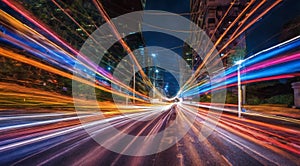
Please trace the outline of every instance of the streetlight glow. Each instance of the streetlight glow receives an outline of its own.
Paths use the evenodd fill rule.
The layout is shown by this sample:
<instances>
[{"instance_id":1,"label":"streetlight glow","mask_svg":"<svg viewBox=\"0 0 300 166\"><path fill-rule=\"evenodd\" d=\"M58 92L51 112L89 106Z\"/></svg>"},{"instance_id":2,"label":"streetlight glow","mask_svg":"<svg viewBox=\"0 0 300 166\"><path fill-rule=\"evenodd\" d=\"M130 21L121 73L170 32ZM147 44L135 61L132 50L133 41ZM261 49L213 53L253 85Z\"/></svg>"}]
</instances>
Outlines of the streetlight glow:
<instances>
[{"instance_id":1,"label":"streetlight glow","mask_svg":"<svg viewBox=\"0 0 300 166\"><path fill-rule=\"evenodd\" d=\"M235 62L236 65L240 65L245 61L243 60L239 60Z\"/></svg>"},{"instance_id":2,"label":"streetlight glow","mask_svg":"<svg viewBox=\"0 0 300 166\"><path fill-rule=\"evenodd\" d=\"M243 60L239 60L234 63L237 65L238 65L237 68L237 77L238 81L237 79L238 89L238 117L241 118L242 106L242 96L241 81L241 76L240 72L241 64L245 61Z\"/></svg>"}]
</instances>

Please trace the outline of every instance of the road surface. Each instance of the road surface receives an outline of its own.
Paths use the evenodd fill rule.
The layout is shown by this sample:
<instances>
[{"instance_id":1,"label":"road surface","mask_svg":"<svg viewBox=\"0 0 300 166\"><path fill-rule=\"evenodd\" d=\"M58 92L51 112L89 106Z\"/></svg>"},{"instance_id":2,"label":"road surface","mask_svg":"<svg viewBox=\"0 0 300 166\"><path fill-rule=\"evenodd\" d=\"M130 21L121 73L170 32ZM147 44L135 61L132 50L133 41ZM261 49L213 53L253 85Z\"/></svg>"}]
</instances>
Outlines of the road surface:
<instances>
[{"instance_id":1,"label":"road surface","mask_svg":"<svg viewBox=\"0 0 300 166\"><path fill-rule=\"evenodd\" d=\"M142 112L132 112L124 115L113 115L99 118L95 114L87 113L43 111L13 110L2 110L0 120L0 161L1 165L15 164L20 165L40 165L44 164L53 165L244 165L300 165L300 133L299 120L287 118L267 116L260 114L244 114L240 120L232 112L213 110L209 112L207 108L201 108L196 104L176 104L168 109L157 112L146 111ZM108 135L107 140L117 145L122 142L123 138L117 135L109 135L112 126L120 131L137 137L154 134L169 128L168 132L164 132L163 136L159 138L159 143L148 140L139 146L133 147L140 151L150 148L159 149L164 143L175 142L172 146L163 151L144 156L130 156L114 152L102 146L90 136L94 134ZM176 137L183 128L176 123L191 123L188 131L182 138ZM183 112L189 112L196 115L194 121L187 120ZM103 126L105 120L109 120L109 126ZM207 134L205 129L210 129L211 133ZM125 146L123 153L127 150ZM134 145L130 143L128 146Z\"/></svg>"}]
</instances>

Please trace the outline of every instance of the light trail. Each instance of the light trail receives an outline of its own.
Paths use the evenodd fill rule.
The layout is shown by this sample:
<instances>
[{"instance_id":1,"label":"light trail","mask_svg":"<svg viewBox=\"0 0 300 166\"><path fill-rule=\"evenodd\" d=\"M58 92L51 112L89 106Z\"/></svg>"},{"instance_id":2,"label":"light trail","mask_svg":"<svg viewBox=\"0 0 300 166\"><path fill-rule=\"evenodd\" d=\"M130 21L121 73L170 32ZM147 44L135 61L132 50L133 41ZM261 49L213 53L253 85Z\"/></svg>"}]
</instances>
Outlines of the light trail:
<instances>
[{"instance_id":1,"label":"light trail","mask_svg":"<svg viewBox=\"0 0 300 166\"><path fill-rule=\"evenodd\" d=\"M143 102L145 101L139 98L136 98L132 96L126 95L122 93L115 91L110 90L105 87L97 85L91 82L84 79L62 71L52 67L33 60L25 57L24 56L10 51L2 48L0 48L0 55L28 64L45 70L64 77L68 78L72 80L72 79L76 81L80 82L93 87L97 88L106 92L108 92L121 96L126 97L139 101Z\"/></svg>"},{"instance_id":2,"label":"light trail","mask_svg":"<svg viewBox=\"0 0 300 166\"><path fill-rule=\"evenodd\" d=\"M276 6L283 1L281 0L277 0L277 1L264 11L258 16L249 23L241 30L240 30L238 34L237 32L238 30L235 31L234 34L237 33L237 34L230 39L219 51L220 52L221 52L227 47L238 37L254 24L260 19L267 13Z\"/></svg>"},{"instance_id":3,"label":"light trail","mask_svg":"<svg viewBox=\"0 0 300 166\"><path fill-rule=\"evenodd\" d=\"M222 104L214 103L186 102L181 100L155 103L146 103L144 98L149 97L142 94L138 97L133 97L127 93L122 93L103 84L90 81L91 72L116 84L120 83L98 66L83 57L83 62L74 56L79 53L48 28L20 8L18 4L10 1L4 0L3 2L57 41L53 42L45 36L24 24L0 10L0 19L5 25L0 37L1 42L5 41L6 46L0 49L0 55L47 71L69 79L74 80L107 92L139 101L134 105L118 104L108 101L94 101L86 99L73 98L52 92L18 85L11 83L0 83L0 107L1 134L0 139L0 164L4 163L26 165L26 161L32 164L49 164L62 161L73 164L90 165L94 162L100 165L115 164L126 164L135 165L147 163L151 165L164 165L167 158L171 160L166 164L174 165L219 164L240 165L251 160L251 164L276 165L299 165L300 147L299 137L300 133L299 127L300 123L299 119L290 117L276 116L247 110L243 115L244 119L236 118L236 105L225 104L225 108L219 109ZM262 81L300 76L299 66L300 62L300 56L299 51L290 51L300 46L300 36L263 51L244 61L241 71L243 84ZM219 82L212 86L205 79L192 86L179 87L183 90L180 97L185 97L207 93L236 85L236 76L237 66L226 69L224 78L210 78L214 82ZM164 151L148 156L127 156L123 154L133 149L138 155L152 148L162 149L164 143L174 141L174 145ZM163 134L159 140L159 144L149 137L138 146L134 147L140 136L151 136L165 130L168 126L171 130ZM121 37L99 1L94 0L94 2L118 38ZM126 145L122 147L119 154L111 151L106 147L112 147L120 144L125 140L124 133L133 136ZM82 64L82 77L72 75L74 62ZM80 101L85 103L83 107L85 111L77 112L74 108L73 101ZM134 55L125 41L121 40L121 44L134 60L135 65L139 65L134 59ZM108 137L101 142L104 147L97 144L93 138L99 136ZM187 126L191 127L185 136L181 140L177 137ZM77 26L82 27L73 17L64 12ZM205 135L205 129L214 131L209 136ZM112 128L118 129L119 133L112 135ZM132 87L127 87L129 93L136 92ZM59 8L63 9L56 0L52 0ZM21 50L26 51L26 55L19 52ZM93 102L97 102L98 107L94 106ZM19 106L18 110L13 106ZM270 6L269 11L274 6ZM195 117L194 121L191 117Z\"/></svg>"},{"instance_id":4,"label":"light trail","mask_svg":"<svg viewBox=\"0 0 300 166\"><path fill-rule=\"evenodd\" d=\"M258 20L262 17L272 9L280 3L283 1L281 0L279 0L275 2L258 16L252 20L249 24L240 31L239 32L237 35L233 36L242 26L250 16L254 14L266 1L263 1L258 4L255 8L254 10L253 10L243 19L242 24L241 23L230 38L230 40L217 52L219 53L221 52L226 48L239 36L250 27ZM204 65L204 64L209 63L208 60L209 59L213 59L213 57L215 57L219 55L219 54L212 55L213 49L211 49L203 61L200 65L196 70L194 74L195 77L191 77L182 87L180 91L186 91L194 87L193 82L197 80L195 79L201 74L200 72ZM243 12L244 14L253 2L254 4L254 1L251 1L246 7L233 22L225 31L217 41L215 44L216 47L219 43L220 43L222 39L226 34L233 26L239 19L242 16ZM225 57L230 54L225 54L227 55L222 57L222 59L225 58ZM216 63L218 62L214 62L214 66Z\"/></svg>"},{"instance_id":5,"label":"light trail","mask_svg":"<svg viewBox=\"0 0 300 166\"><path fill-rule=\"evenodd\" d=\"M55 123L59 123L64 121L77 120L79 118L83 118L90 117L93 115L84 115L86 116L82 116L74 117L64 118L52 120L45 120L41 122L34 122L25 124L15 125L8 126L4 127L0 127L0 131L2 131L2 132L6 130L13 130L22 128L31 127L42 125L50 124Z\"/></svg>"},{"instance_id":6,"label":"light trail","mask_svg":"<svg viewBox=\"0 0 300 166\"><path fill-rule=\"evenodd\" d=\"M86 35L90 37L90 35L85 29L85 28L82 27L70 14L65 11L66 10L62 8L55 0L51 0L58 8L62 10L64 14L66 14L68 17L69 18L81 29L83 30ZM92 36L91 38L94 40L95 40Z\"/></svg>"},{"instance_id":7,"label":"light trail","mask_svg":"<svg viewBox=\"0 0 300 166\"><path fill-rule=\"evenodd\" d=\"M119 41L122 46L127 52L130 56L134 63L137 67L144 80L147 84L152 85L149 80L147 76L144 72L140 65L139 65L138 61L133 53L130 48L122 38L122 37L118 31L117 30L115 26L110 20L109 16L108 15L104 9L101 3L97 0L93 0L93 1L101 15L105 20L106 22L110 27L117 39L119 39Z\"/></svg>"},{"instance_id":8,"label":"light trail","mask_svg":"<svg viewBox=\"0 0 300 166\"><path fill-rule=\"evenodd\" d=\"M127 44L122 38L122 37L113 23L110 19L108 15L104 9L101 3L97 0L93 0L93 2L96 6L101 15L105 20L106 22L109 26L111 30L114 34L115 36L119 41L122 46L130 56L131 60L135 63L133 63L138 69L138 71L141 75L144 83L154 90L156 94L158 94L162 99L163 97L163 95L158 91L156 87L154 87L150 80L143 70L135 56L128 45Z\"/></svg>"},{"instance_id":9,"label":"light trail","mask_svg":"<svg viewBox=\"0 0 300 166\"><path fill-rule=\"evenodd\" d=\"M278 126L246 119L240 119L236 116L223 114L221 119L218 120L218 126L219 126L225 129L243 137L258 144L261 144L266 147L275 152L281 151L281 153L286 154L285 152L278 149L279 148L287 150L293 153L300 154L300 149L293 145L287 145L283 144L278 140L283 140L287 139L287 134L289 138L299 134L300 134L298 130L287 129L283 127ZM195 105L196 107L192 107L184 105L186 106L180 108L195 114L195 112L190 110L198 109L199 110L198 114L201 116L206 117L208 112L203 110L200 105ZM214 117L211 113L212 118L206 118L207 121L214 123ZM261 143L261 139L267 142L272 142L272 144L268 145ZM271 132L264 130L267 128L271 128L273 131ZM300 144L300 142L294 140L292 144ZM250 127L254 125L256 127ZM260 141L257 141L258 137ZM272 116L268 118L273 118ZM296 123L299 124L299 121Z\"/></svg>"},{"instance_id":10,"label":"light trail","mask_svg":"<svg viewBox=\"0 0 300 166\"><path fill-rule=\"evenodd\" d=\"M82 59L88 63L92 68L86 65L80 61L76 58L69 54L67 54L68 56L69 57L65 56L63 57L68 59L66 60L73 61L73 65L75 63L81 65L83 65L84 68L85 66L87 70L90 70L90 72L94 72L104 78L110 81L116 85L123 87L126 89L130 89L128 90L133 91L133 89L125 85L121 82L113 78L112 77L109 73L106 72L98 66L97 66L91 62L77 51L73 49L73 53L74 51L75 55L78 55L80 59ZM52 36L50 37L59 38L53 33L52 33L45 28L46 27L42 28L43 25L34 20L35 19L29 18L29 17L26 13L22 11L11 3L8 3L8 5L19 12L27 19L32 22L39 27L45 31L45 32L50 34ZM25 25L19 22L15 19L2 11L1 10L1 15L5 16L7 19L11 19L20 27ZM39 37L40 35L42 39L46 39L35 31L26 26L24 27L26 28L21 28L24 30L34 32L34 34L38 34ZM147 98L148 97L136 91L135 93L145 98ZM43 49L48 49L47 53L51 53L52 52L51 49L43 47L42 45ZM30 53L36 54L36 52L40 52L37 50L36 50L33 52ZM44 57L39 55L39 57L43 58ZM35 42L36 44L40 45L39 43ZM59 42L62 42L60 39ZM58 47L56 44L55 47ZM28 40L32 40L31 38ZM52 59L53 57L49 58ZM50 44L52 43L53 45L52 41ZM62 65L63 67L65 66L63 65ZM27 45L29 44L24 44ZM65 43L64 46L66 45ZM60 54L62 53L57 53ZM51 54L54 55L56 54ZM96 69L97 71L94 70Z\"/></svg>"},{"instance_id":11,"label":"light trail","mask_svg":"<svg viewBox=\"0 0 300 166\"><path fill-rule=\"evenodd\" d=\"M220 20L214 30L211 36L211 41L215 35L215 34L220 26L222 25L220 24L223 24L224 19L225 19L235 3L236 3L236 0L232 1L230 5ZM251 3L252 5L253 1L251 1L244 10L248 10L247 9L250 5ZM221 35L219 39L222 39L223 38ZM242 15L243 11L239 14ZM225 34L228 32L224 32ZM228 28L230 28L229 26ZM238 20L238 17L237 18ZM217 46L217 43L216 44ZM207 50L207 47L206 48Z\"/></svg>"},{"instance_id":12,"label":"light trail","mask_svg":"<svg viewBox=\"0 0 300 166\"><path fill-rule=\"evenodd\" d=\"M68 18L70 18L78 27L84 31L84 33L96 43L98 47L102 47L104 49L99 43L99 42L94 39L93 36L89 35L91 34L87 32L74 18L67 12L54 0L51 1L58 7L58 8L62 10L64 14L68 16ZM144 97L148 97L144 95L143 95L139 92L136 91L130 87L127 86L122 83L123 82L113 80L112 81L112 76L109 77L111 77L110 81L114 83L115 84L119 84L123 87L135 93ZM126 45L130 50L129 45L128 47L126 43ZM123 75L127 74L129 73L126 73ZM122 39L121 39L122 41L124 40ZM96 47L95 49L97 50ZM130 51L132 52L131 49ZM142 71L143 73L143 70Z\"/></svg>"},{"instance_id":13,"label":"light trail","mask_svg":"<svg viewBox=\"0 0 300 166\"><path fill-rule=\"evenodd\" d=\"M73 66L74 64L81 65L77 68L83 68L82 70L87 72L88 73L83 73L80 71L82 73L83 77L86 77L86 74L91 75L89 74L95 72L93 69L88 66L87 66L82 63L77 59L68 54L62 54L60 50L53 50L52 48L52 44L54 43L47 43L43 45L39 43L44 43L44 40L40 41L40 39L34 39L24 34L25 38L28 41L24 41L24 38L18 36L11 32L7 30L4 30L6 31L0 35L4 38L0 39L12 44L22 48L29 51L31 54L36 56L65 69L72 73L75 72ZM129 90L129 91L133 91L133 89L132 88L125 85L111 76L104 72L103 68L101 73L96 72L96 74L100 75L101 77L106 79L119 86ZM21 27L24 25L2 11L0 11L3 16L8 19L15 23L14 27ZM45 38L39 34L35 31L29 28L30 27L26 27L22 29L25 31L23 32L29 34L33 32L33 33L38 35L42 37L39 37L43 39ZM145 98L147 98L148 97L144 95L139 92L136 91L135 93ZM54 47L59 47L55 45L54 45ZM46 42L50 42L48 41L46 40Z\"/></svg>"},{"instance_id":14,"label":"light trail","mask_svg":"<svg viewBox=\"0 0 300 166\"><path fill-rule=\"evenodd\" d=\"M234 115L223 113L221 119L218 120L218 128L213 130L217 133L221 134L226 141L235 141L235 146L249 154L261 156L265 160L277 163L277 162L282 163L282 161L273 161L274 153L277 158L279 153L292 161L296 158L291 154L298 154L299 150L294 148L300 143L296 138L300 131L295 128L287 128L274 124L270 124L260 121L248 119L239 119ZM157 133L162 128L162 124L168 121L168 117L169 113L162 117L157 111L146 112L129 114L126 118L123 116L117 116L105 119L110 121L110 125L106 125L105 121L97 118L89 122L84 123L85 127L89 128L93 135L105 134L112 127L125 126L120 128L122 132L135 132L138 136L145 133L152 134ZM71 126L66 127L62 124L59 124L62 128L58 130L56 129L47 130L49 133L41 135L34 135L30 134L23 138L25 140L18 140L18 142L1 145L0 148L2 152L34 145L46 140L57 138L64 136L73 136L69 138L51 145L50 145L38 152L34 152L34 154L45 153L52 147L66 144L70 140L83 137L83 132L79 132L82 128L75 123ZM190 120L183 114L187 113L199 117L192 126L192 130L191 131L184 140L188 139L189 140L195 136L201 138L201 130L203 125L202 121L206 120L206 127L210 127L210 123L215 123L214 112L211 112L209 117L207 117L208 111L207 109L202 109L200 105L191 106L183 103L175 105L175 109L177 113L176 121L179 122L190 123ZM50 162L59 156L68 154L68 151L76 147L82 146L82 143L87 141L88 137L85 137L72 146L67 146L67 149L58 152L53 156L42 162ZM139 125L136 121L132 121L132 119L146 119L152 115L158 115L156 119L152 119L145 124L141 130L135 130ZM214 149L213 153L218 156L219 150L208 140L204 139L206 148ZM116 135L105 142L109 144L115 144L123 140L120 136ZM194 157L197 158L198 153L192 149L194 145L185 147L189 154L193 154ZM248 141L248 144L240 144L238 138L233 137L232 134L233 134ZM151 146L151 139L150 142L145 143L142 147L138 147L140 151L147 149L147 146ZM260 146L268 149L268 153L259 153ZM118 154L114 159L114 163L117 163L123 156ZM260 116L255 114L248 113L247 116ZM280 143L286 141L292 143L287 145ZM274 118L276 117L270 116L263 115L267 118ZM299 119L298 122L292 120L290 122L299 124ZM267 144L263 142L269 142L273 144ZM124 148L124 152L130 145ZM146 131L149 126L151 130ZM249 145L250 142L255 145ZM103 157L107 152L103 153ZM8 138L9 140L13 138L14 137ZM285 152L286 149L289 153ZM228 133L229 130L231 134Z\"/></svg>"},{"instance_id":15,"label":"light trail","mask_svg":"<svg viewBox=\"0 0 300 166\"><path fill-rule=\"evenodd\" d=\"M101 49L105 49L100 45L100 43L96 41L90 33L76 21L75 18L74 18L67 12L66 11L66 10L62 8L62 6L58 4L55 0L52 0L52 1L58 8L62 10L64 14L68 16L68 18L72 20L72 22L74 22L79 28L83 30L86 35L94 41L97 45L98 46L103 48ZM97 48L93 48L96 49L97 51ZM83 40L85 40L84 37Z\"/></svg>"},{"instance_id":16,"label":"light trail","mask_svg":"<svg viewBox=\"0 0 300 166\"><path fill-rule=\"evenodd\" d=\"M295 77L299 75L300 72L298 66L300 62L300 57L298 52L292 53L283 57L284 53L296 48L300 46L300 36L299 36L292 39L269 48L258 53L252 56L253 58L245 60L241 70L241 74L242 84L278 79ZM182 97L191 96L197 94L201 94L215 90L231 87L237 85L237 65L230 68L226 69L223 77L216 76L217 79L211 78L212 86L210 82L205 83L198 86L192 86L193 88L188 89L182 92Z\"/></svg>"},{"instance_id":17,"label":"light trail","mask_svg":"<svg viewBox=\"0 0 300 166\"><path fill-rule=\"evenodd\" d=\"M222 34L214 44L214 45L208 52L205 56L201 63L197 68L193 75L193 77L190 77L185 83L182 87L180 91L182 91L187 87L188 87L193 84L196 80L196 79L200 74L201 70L204 66L205 64L209 64L209 59L213 59L215 57L219 55L213 55L213 53L216 47L222 40L229 31L237 22L244 14L248 9L255 1L253 0L249 2L249 3L237 17L229 26ZM207 43L205 50L208 48L208 44ZM265 3L265 0L260 3L261 4Z\"/></svg>"}]
</instances>

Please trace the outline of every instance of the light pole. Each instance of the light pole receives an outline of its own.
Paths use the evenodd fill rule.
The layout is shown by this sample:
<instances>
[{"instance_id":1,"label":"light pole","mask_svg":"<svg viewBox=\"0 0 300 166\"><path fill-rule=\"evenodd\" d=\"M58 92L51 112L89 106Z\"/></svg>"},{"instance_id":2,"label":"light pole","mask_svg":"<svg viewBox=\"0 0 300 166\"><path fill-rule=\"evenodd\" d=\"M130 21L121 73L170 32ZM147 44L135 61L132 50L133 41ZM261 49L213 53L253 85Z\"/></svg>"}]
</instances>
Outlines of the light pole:
<instances>
[{"instance_id":1,"label":"light pole","mask_svg":"<svg viewBox=\"0 0 300 166\"><path fill-rule=\"evenodd\" d=\"M156 83L157 75L159 72L158 68L157 70L156 68L154 72L154 76L153 89L153 98L157 97L156 96L156 92L155 94L156 90Z\"/></svg>"},{"instance_id":2,"label":"light pole","mask_svg":"<svg viewBox=\"0 0 300 166\"><path fill-rule=\"evenodd\" d=\"M240 72L241 64L246 61L254 58L266 52L274 50L274 49L283 47L287 45L295 42L296 41L298 42L300 38L300 36L298 36L291 39L276 45L269 48L261 51L253 55L252 55L245 59L237 61L235 64L238 65L238 82L238 86L239 90L238 91L239 95L238 100L238 113L240 118L241 114L242 108L241 110L242 104L242 98L241 94L242 90L241 87L241 83Z\"/></svg>"},{"instance_id":3,"label":"light pole","mask_svg":"<svg viewBox=\"0 0 300 166\"><path fill-rule=\"evenodd\" d=\"M135 103L135 96L136 82L135 72L135 68L134 63L132 67L133 67L133 103Z\"/></svg>"},{"instance_id":4,"label":"light pole","mask_svg":"<svg viewBox=\"0 0 300 166\"><path fill-rule=\"evenodd\" d=\"M156 67L156 65L155 67L154 70L155 68L154 72L154 76L153 89L153 99L154 99L156 94L155 93L156 88L155 90L156 86L156 79L158 71ZM151 55L153 58L153 64L155 65L155 60L156 55L157 54L153 53Z\"/></svg>"},{"instance_id":5,"label":"light pole","mask_svg":"<svg viewBox=\"0 0 300 166\"><path fill-rule=\"evenodd\" d=\"M237 79L238 87L238 117L241 118L242 108L242 93L241 80L241 76L240 72L241 64L242 64L244 60L240 60L235 63L238 65L237 68L237 77L238 81Z\"/></svg>"}]
</instances>

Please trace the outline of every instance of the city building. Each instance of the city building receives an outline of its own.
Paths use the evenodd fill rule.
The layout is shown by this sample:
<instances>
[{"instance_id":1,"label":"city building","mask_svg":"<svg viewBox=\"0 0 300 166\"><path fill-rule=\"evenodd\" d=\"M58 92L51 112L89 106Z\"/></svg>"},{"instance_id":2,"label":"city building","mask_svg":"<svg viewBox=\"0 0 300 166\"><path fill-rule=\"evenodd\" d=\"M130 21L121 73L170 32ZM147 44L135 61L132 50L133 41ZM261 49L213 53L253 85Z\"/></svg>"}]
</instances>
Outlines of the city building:
<instances>
[{"instance_id":1,"label":"city building","mask_svg":"<svg viewBox=\"0 0 300 166\"><path fill-rule=\"evenodd\" d=\"M243 34L235 40L227 47L223 47L230 39L234 35L234 31L236 30L239 25L239 22L235 22L233 21L239 17L238 21L242 21L240 20L245 16L243 15L239 16L242 12L247 4L249 3L248 0L191 0L191 20L203 29L210 38L212 42L216 45L216 49L220 51L220 57L226 55L226 57L230 57L231 54L235 54L236 50L244 49L246 45L245 42L245 38ZM227 58L223 58L224 66L232 65L232 60L228 63ZM199 64L200 58L193 58L194 60L197 59L193 64Z\"/></svg>"}]
</instances>

